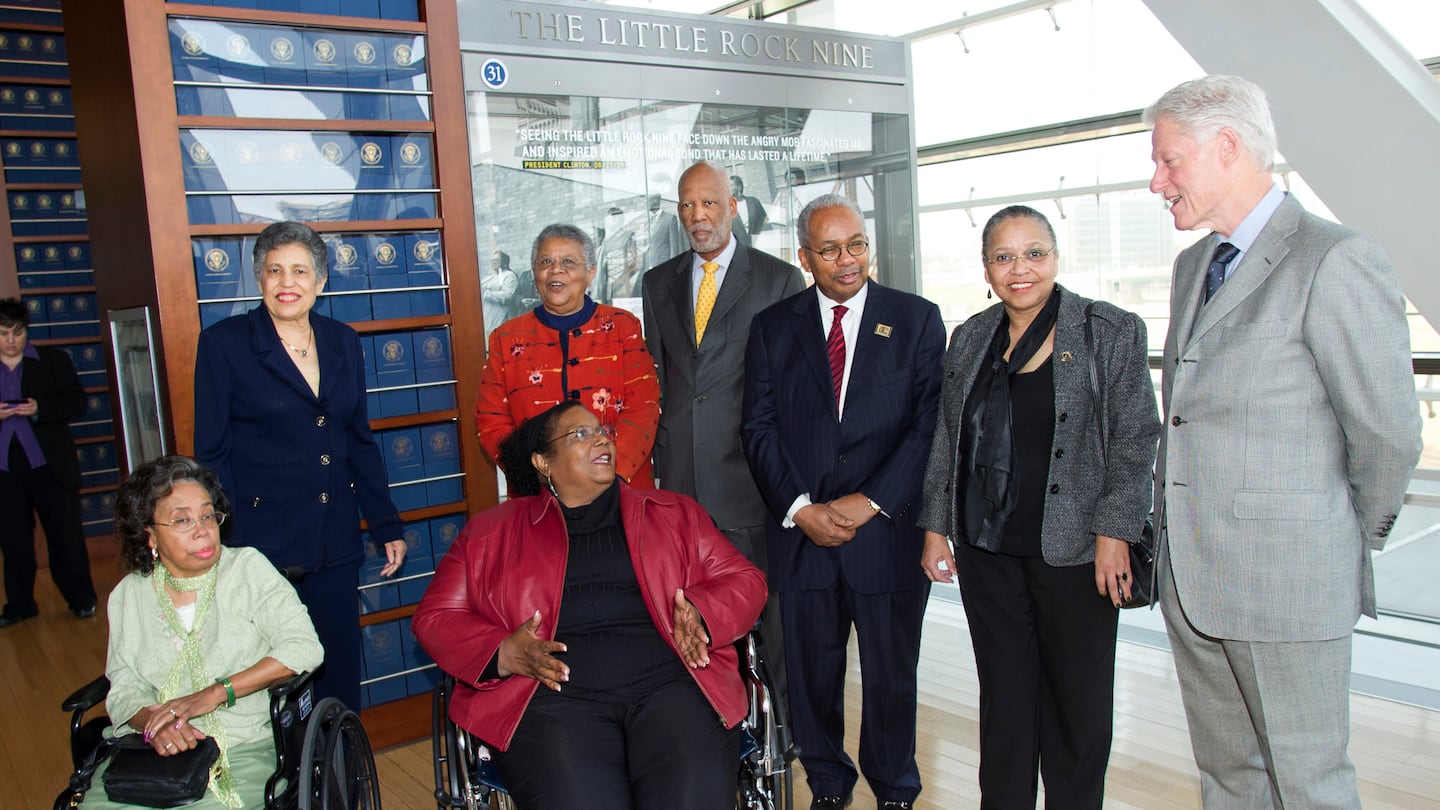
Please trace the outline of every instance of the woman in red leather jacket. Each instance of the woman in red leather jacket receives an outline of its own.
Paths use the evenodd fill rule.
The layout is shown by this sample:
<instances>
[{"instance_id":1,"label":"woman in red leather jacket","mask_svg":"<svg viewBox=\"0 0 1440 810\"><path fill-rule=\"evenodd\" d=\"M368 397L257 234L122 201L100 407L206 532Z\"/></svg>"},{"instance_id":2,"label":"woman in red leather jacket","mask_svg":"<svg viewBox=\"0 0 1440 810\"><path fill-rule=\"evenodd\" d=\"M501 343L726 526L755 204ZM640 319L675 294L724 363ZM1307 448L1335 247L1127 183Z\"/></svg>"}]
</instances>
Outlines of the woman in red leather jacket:
<instances>
[{"instance_id":1,"label":"woman in red leather jacket","mask_svg":"<svg viewBox=\"0 0 1440 810\"><path fill-rule=\"evenodd\" d=\"M612 429L576 402L566 402L524 422L501 446L511 500L472 519L442 562L411 623L421 646L458 682L449 710L453 720L495 749L495 764L517 804L526 808L734 808L739 747L737 727L748 707L733 643L751 628L766 600L764 576L733 548L695 501L676 493L632 489L616 478Z\"/></svg>"}]
</instances>

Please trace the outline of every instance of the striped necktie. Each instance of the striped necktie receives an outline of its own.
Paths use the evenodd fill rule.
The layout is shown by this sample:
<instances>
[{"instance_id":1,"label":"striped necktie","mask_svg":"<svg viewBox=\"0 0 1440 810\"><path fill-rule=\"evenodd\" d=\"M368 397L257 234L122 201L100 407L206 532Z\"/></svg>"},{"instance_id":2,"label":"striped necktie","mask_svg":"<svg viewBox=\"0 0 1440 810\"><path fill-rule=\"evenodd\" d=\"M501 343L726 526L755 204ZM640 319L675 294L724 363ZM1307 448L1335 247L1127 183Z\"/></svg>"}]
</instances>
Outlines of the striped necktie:
<instances>
[{"instance_id":1,"label":"striped necktie","mask_svg":"<svg viewBox=\"0 0 1440 810\"><path fill-rule=\"evenodd\" d=\"M838 405L841 395L846 357L846 348L844 335L842 329L842 320L848 309L842 305L836 305L832 308L833 318L827 341L827 350L829 358L834 394Z\"/></svg>"}]
</instances>

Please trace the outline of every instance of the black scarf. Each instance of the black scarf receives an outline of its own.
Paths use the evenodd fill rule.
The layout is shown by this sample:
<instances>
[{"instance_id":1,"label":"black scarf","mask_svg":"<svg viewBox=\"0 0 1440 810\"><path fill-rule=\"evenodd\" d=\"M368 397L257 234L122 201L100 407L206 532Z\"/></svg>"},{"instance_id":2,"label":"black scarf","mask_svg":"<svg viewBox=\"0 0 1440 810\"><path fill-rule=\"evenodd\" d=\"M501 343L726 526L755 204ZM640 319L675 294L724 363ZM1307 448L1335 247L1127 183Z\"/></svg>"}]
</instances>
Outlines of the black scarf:
<instances>
[{"instance_id":1,"label":"black scarf","mask_svg":"<svg viewBox=\"0 0 1440 810\"><path fill-rule=\"evenodd\" d=\"M1056 323L1061 290L1057 285L1040 313L1022 335L1008 361L1004 357L1009 344L1009 317L1004 313L989 346L986 361L982 364L967 397L963 411L956 505L963 537L971 546L990 551L999 550L1006 522L1014 510L1018 496L1012 486L1015 470L1009 382L1014 373L1025 366L1042 346Z\"/></svg>"}]
</instances>

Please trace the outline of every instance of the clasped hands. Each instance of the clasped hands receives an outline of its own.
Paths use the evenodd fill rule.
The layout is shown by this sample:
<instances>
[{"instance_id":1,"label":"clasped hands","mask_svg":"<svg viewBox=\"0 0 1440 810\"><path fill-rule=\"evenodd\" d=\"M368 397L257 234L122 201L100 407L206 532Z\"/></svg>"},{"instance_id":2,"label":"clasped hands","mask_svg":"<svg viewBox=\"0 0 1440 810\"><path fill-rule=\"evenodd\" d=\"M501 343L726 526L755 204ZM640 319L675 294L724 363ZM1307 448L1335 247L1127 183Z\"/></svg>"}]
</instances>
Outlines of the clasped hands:
<instances>
[{"instance_id":1,"label":"clasped hands","mask_svg":"<svg viewBox=\"0 0 1440 810\"><path fill-rule=\"evenodd\" d=\"M837 498L827 503L811 504L803 507L795 513L793 521L814 544L827 548L836 548L852 540L859 528L878 514L870 507L870 499L862 493L857 492Z\"/></svg>"},{"instance_id":2,"label":"clasped hands","mask_svg":"<svg viewBox=\"0 0 1440 810\"><path fill-rule=\"evenodd\" d=\"M562 684L569 681L570 668L554 654L567 652L566 644L540 638L537 633L542 621L541 611L537 610L528 620L501 642L497 655L497 671L502 678L517 675L534 679L553 691L561 691ZM685 598L683 590L677 588L674 599L674 627L672 639L684 663L691 668L701 668L709 665L708 647L709 637L697 608Z\"/></svg>"},{"instance_id":3,"label":"clasped hands","mask_svg":"<svg viewBox=\"0 0 1440 810\"><path fill-rule=\"evenodd\" d=\"M168 756L192 749L208 735L188 722L194 718L206 715L227 701L223 687L212 686L186 696L141 709L131 720L129 726L142 729L142 737L160 756ZM218 701L214 692L219 689Z\"/></svg>"}]
</instances>

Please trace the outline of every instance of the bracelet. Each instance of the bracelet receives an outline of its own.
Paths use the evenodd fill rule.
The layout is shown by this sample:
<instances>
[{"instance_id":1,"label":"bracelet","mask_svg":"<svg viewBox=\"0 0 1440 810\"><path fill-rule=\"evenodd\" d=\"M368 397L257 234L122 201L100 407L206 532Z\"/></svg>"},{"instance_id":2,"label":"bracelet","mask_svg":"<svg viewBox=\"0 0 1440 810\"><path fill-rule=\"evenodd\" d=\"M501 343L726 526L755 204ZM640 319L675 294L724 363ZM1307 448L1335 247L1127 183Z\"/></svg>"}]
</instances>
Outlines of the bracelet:
<instances>
[{"instance_id":1,"label":"bracelet","mask_svg":"<svg viewBox=\"0 0 1440 810\"><path fill-rule=\"evenodd\" d=\"M214 679L214 683L222 685L226 693L226 700L225 704L226 708L234 708L236 701L236 694L232 685L230 677Z\"/></svg>"}]
</instances>

